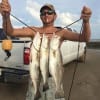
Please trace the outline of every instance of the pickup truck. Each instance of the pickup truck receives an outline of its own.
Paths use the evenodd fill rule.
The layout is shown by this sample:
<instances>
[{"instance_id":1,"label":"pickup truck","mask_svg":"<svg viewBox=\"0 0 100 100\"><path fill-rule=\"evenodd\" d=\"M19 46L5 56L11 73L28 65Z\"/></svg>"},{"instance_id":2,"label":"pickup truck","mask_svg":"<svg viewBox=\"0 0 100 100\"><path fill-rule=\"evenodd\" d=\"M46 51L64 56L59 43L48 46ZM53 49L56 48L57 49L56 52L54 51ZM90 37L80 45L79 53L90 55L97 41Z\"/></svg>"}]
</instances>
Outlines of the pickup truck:
<instances>
[{"instance_id":1,"label":"pickup truck","mask_svg":"<svg viewBox=\"0 0 100 100\"><path fill-rule=\"evenodd\" d=\"M2 40L6 38L5 34L3 30L4 29L0 29L0 82L9 83L23 83L28 81L29 73L29 61L30 51L30 47L31 39L27 38L22 38L10 37L12 40L13 46L12 50L7 54L7 52L5 52L2 48ZM77 59L78 49L78 44L79 44L78 42L74 42L66 40L62 43L61 50L61 51L63 59L63 64L66 64L76 59ZM83 61L86 44L83 42L81 42L79 48L79 55L78 59L79 58ZM10 53L9 57L8 55Z\"/></svg>"}]
</instances>

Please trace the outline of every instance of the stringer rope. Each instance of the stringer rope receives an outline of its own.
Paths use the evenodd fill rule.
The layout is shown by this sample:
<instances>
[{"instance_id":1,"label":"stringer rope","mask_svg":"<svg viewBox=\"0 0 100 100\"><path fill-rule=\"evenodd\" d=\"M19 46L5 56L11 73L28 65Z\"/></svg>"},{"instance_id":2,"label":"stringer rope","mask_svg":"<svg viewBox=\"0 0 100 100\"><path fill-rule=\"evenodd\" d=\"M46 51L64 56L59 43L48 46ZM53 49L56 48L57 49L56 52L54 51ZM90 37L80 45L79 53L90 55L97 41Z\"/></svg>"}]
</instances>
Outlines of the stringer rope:
<instances>
[{"instance_id":1,"label":"stringer rope","mask_svg":"<svg viewBox=\"0 0 100 100\"><path fill-rule=\"evenodd\" d=\"M79 37L78 47L77 58L75 64L74 71L72 76L72 80L69 92L68 99L69 100L70 100L72 90L75 78L76 72L77 72L78 64L79 53L80 41L80 37L82 33L83 28L83 24L82 24Z\"/></svg>"}]
</instances>

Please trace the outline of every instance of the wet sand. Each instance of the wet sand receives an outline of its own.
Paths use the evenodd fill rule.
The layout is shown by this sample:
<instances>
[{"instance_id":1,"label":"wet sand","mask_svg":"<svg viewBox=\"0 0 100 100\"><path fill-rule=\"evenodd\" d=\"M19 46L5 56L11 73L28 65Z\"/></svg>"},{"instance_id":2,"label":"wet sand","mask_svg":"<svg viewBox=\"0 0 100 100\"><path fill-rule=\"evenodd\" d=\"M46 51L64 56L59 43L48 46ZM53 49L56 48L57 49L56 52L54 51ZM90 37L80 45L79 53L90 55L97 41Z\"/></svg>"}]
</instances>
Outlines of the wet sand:
<instances>
[{"instance_id":1,"label":"wet sand","mask_svg":"<svg viewBox=\"0 0 100 100\"><path fill-rule=\"evenodd\" d=\"M95 49L87 49L87 54L85 63L78 63L77 69L76 72L73 86L71 91L70 100L100 100L100 48L99 50ZM16 85L6 84L0 83L0 100L25 100L25 96L27 91L27 86L29 85L25 84L20 85L22 84ZM64 79L63 79L65 95L65 100L68 100L69 92L72 80L73 74L76 64L76 62L74 61L70 63L65 65L64 68L65 68L64 75Z\"/></svg>"}]
</instances>

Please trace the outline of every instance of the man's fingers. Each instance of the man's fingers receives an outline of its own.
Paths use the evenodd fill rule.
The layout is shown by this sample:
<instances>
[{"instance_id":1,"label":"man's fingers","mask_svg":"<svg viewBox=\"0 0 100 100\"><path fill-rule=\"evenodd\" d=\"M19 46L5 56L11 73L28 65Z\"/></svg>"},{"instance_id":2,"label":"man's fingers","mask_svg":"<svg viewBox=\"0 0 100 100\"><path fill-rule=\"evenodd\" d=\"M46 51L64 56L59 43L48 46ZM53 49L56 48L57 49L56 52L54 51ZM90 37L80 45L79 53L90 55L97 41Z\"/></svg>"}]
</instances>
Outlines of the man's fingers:
<instances>
[{"instance_id":1,"label":"man's fingers","mask_svg":"<svg viewBox=\"0 0 100 100\"><path fill-rule=\"evenodd\" d=\"M92 14L92 13L91 9L86 6L84 6L82 10L82 14Z\"/></svg>"}]
</instances>

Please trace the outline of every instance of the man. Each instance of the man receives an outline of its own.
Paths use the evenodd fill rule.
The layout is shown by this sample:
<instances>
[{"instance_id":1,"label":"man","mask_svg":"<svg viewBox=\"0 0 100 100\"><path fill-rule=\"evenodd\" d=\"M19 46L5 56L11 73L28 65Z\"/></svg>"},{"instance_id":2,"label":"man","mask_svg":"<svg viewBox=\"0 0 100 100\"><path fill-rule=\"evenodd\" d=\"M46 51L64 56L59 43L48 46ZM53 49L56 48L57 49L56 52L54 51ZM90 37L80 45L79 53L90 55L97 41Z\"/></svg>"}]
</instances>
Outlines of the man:
<instances>
[{"instance_id":1,"label":"man","mask_svg":"<svg viewBox=\"0 0 100 100\"><path fill-rule=\"evenodd\" d=\"M73 32L66 29L64 29L60 30L60 29L54 26L54 22L56 19L57 15L53 5L49 4L43 5L40 10L40 17L42 21L43 25L44 26L38 27L33 26L30 28L34 28L33 29L32 31L31 29L27 27L23 28L16 28L18 29L13 28L12 23L11 25L10 14L11 8L9 2L7 1L3 1L0 5L0 11L2 16L3 22L3 27L6 32L7 30L7 34L11 36L15 36L19 37L17 36L24 37L35 37L33 36L37 33L35 32L45 33L50 37L51 37L53 32L54 32L58 35L62 37L61 38L62 41L66 39L66 40L79 41L79 34L77 32ZM81 13L81 17L79 18L83 19L83 26L82 35L80 37L80 41L84 41L88 42L90 38L91 33L89 21L92 12L91 12L90 8L84 6ZM34 30L36 31L33 31Z\"/></svg>"},{"instance_id":2,"label":"man","mask_svg":"<svg viewBox=\"0 0 100 100\"><path fill-rule=\"evenodd\" d=\"M81 17L79 18L83 19L83 28L82 33L80 36L77 32L73 32L69 30L65 29L58 28L54 26L54 23L57 17L57 14L53 5L49 4L46 4L41 7L40 12L40 18L43 24L43 26L39 27L31 26L32 29L28 28L29 27L21 28L16 28L18 29L13 28L13 27L10 20L10 14L11 8L9 2L5 1L3 1L0 5L0 11L2 16L3 22L3 27L4 29L7 33L7 35L21 37L28 37L33 38L36 33L37 32L41 33L41 37L44 32L49 38L50 40L52 36L52 35L54 32L61 37L61 43L64 40L80 41L82 41L80 42L84 41L88 42L90 38L91 33L89 21L92 12L91 12L90 8L85 7L84 6L82 10ZM29 86L30 88L30 85Z\"/></svg>"}]
</instances>

